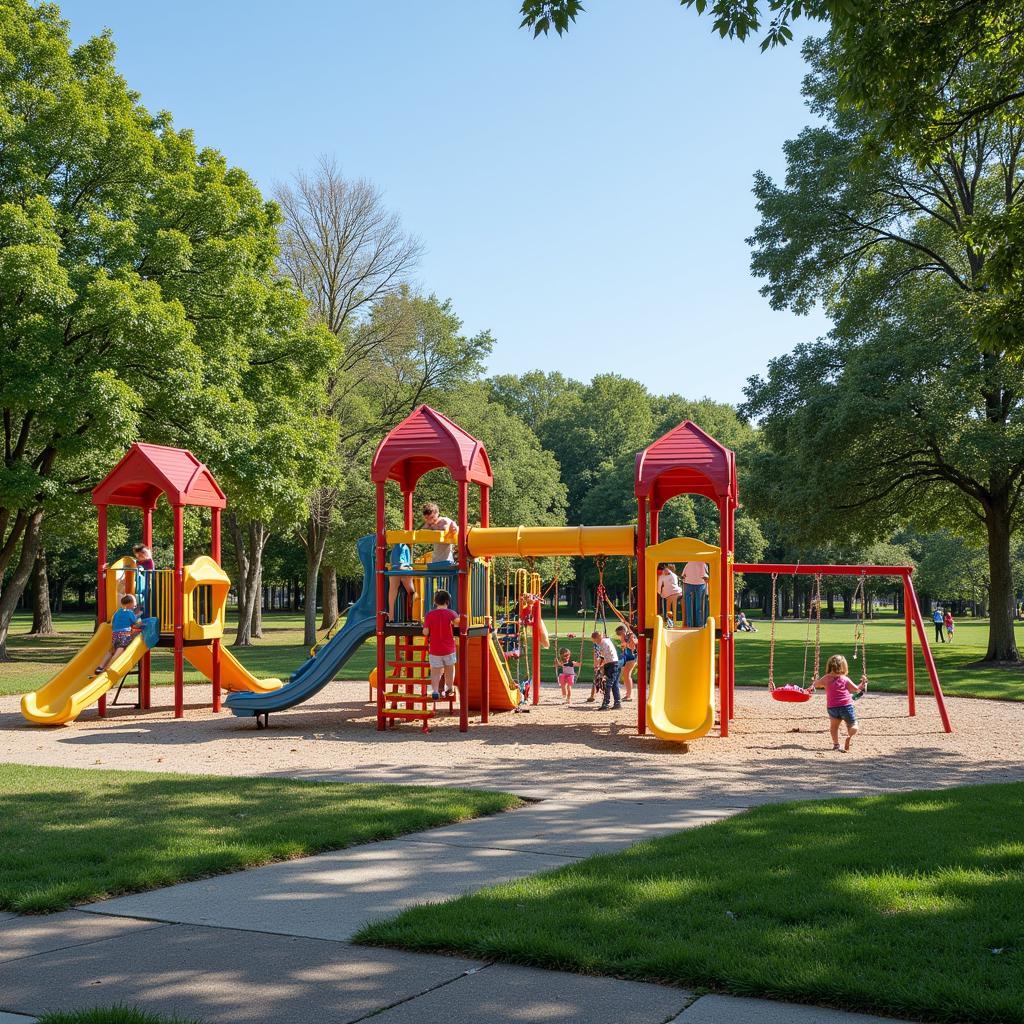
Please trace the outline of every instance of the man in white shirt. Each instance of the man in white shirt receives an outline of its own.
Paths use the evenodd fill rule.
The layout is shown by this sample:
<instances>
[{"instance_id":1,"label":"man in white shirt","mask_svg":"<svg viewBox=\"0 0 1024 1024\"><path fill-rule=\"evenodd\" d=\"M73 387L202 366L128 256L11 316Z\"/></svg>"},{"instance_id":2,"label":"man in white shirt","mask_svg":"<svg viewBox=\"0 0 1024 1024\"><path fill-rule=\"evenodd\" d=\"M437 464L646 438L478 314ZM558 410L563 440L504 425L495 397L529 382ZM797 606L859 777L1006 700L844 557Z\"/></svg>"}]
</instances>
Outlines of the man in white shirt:
<instances>
[{"instance_id":1,"label":"man in white shirt","mask_svg":"<svg viewBox=\"0 0 1024 1024\"><path fill-rule=\"evenodd\" d=\"M610 699L614 697L613 709L621 709L621 700L619 686L619 656L613 641L598 631L594 631L591 636L594 646L595 668L595 675L599 670L604 676L604 695L600 710L608 710Z\"/></svg>"},{"instance_id":2,"label":"man in white shirt","mask_svg":"<svg viewBox=\"0 0 1024 1024\"><path fill-rule=\"evenodd\" d=\"M707 614L707 581L709 573L707 564L703 562L690 561L685 564L682 574L686 617L686 625L691 628L702 628L706 622Z\"/></svg>"},{"instance_id":3,"label":"man in white shirt","mask_svg":"<svg viewBox=\"0 0 1024 1024\"><path fill-rule=\"evenodd\" d=\"M421 513L424 525L427 529L440 531L445 534L453 534L457 536L458 528L456 523L451 519L440 515L438 505L433 502L426 502L421 509ZM433 547L431 564L443 563L454 564L453 555L454 544L450 540L447 542L435 543Z\"/></svg>"}]
</instances>

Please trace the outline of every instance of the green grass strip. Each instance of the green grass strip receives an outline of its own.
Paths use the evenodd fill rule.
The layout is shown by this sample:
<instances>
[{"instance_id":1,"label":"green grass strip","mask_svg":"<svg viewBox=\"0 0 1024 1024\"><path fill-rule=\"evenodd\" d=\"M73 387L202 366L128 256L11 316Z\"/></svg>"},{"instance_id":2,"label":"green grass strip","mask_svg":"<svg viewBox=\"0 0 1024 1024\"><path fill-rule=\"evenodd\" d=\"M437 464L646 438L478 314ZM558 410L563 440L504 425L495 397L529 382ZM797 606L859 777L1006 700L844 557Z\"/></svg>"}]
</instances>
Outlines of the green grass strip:
<instances>
[{"instance_id":1,"label":"green grass strip","mask_svg":"<svg viewBox=\"0 0 1024 1024\"><path fill-rule=\"evenodd\" d=\"M764 806L719 823L679 833L441 904L419 907L361 930L356 941L423 951L441 951L512 962L946 1022L1024 1024L1024 784L1005 784L888 796Z\"/></svg>"},{"instance_id":2,"label":"green grass strip","mask_svg":"<svg viewBox=\"0 0 1024 1024\"><path fill-rule=\"evenodd\" d=\"M134 1008L117 1006L110 1008L98 1008L80 1011L47 1013L38 1018L39 1024L201 1024L196 1020L177 1017L169 1017L148 1013Z\"/></svg>"},{"instance_id":3,"label":"green grass strip","mask_svg":"<svg viewBox=\"0 0 1024 1024\"><path fill-rule=\"evenodd\" d=\"M388 838L519 806L519 798L507 794L444 788L314 782L265 778L242 778L0 765L0 908L20 912L48 912L112 895L139 891L276 861Z\"/></svg>"}]
</instances>

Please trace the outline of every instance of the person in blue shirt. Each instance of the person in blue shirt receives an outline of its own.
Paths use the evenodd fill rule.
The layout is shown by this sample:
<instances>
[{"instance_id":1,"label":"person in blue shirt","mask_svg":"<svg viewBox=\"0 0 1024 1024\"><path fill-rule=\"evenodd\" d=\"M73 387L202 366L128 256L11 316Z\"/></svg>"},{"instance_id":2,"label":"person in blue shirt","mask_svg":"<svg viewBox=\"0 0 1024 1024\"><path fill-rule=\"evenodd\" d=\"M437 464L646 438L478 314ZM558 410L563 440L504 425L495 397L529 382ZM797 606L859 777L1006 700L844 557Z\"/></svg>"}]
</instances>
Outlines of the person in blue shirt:
<instances>
[{"instance_id":1,"label":"person in blue shirt","mask_svg":"<svg viewBox=\"0 0 1024 1024\"><path fill-rule=\"evenodd\" d=\"M105 671L115 656L121 651L127 648L140 630L140 615L135 611L136 601L135 595L127 594L121 598L119 610L114 614L111 625L112 633L111 648L94 671L97 676Z\"/></svg>"},{"instance_id":2,"label":"person in blue shirt","mask_svg":"<svg viewBox=\"0 0 1024 1024\"><path fill-rule=\"evenodd\" d=\"M942 606L937 606L934 611L932 617L935 630L935 643L945 643L945 638L943 633L944 623L944 616Z\"/></svg>"},{"instance_id":3,"label":"person in blue shirt","mask_svg":"<svg viewBox=\"0 0 1024 1024\"><path fill-rule=\"evenodd\" d=\"M411 549L408 544L401 543L393 545L390 553L389 566L390 571L409 575L393 575L389 577L388 610L388 621L395 621L396 602L400 588L406 591L405 603L405 614L406 620L411 620L415 593L415 588L411 576L413 567Z\"/></svg>"}]
</instances>

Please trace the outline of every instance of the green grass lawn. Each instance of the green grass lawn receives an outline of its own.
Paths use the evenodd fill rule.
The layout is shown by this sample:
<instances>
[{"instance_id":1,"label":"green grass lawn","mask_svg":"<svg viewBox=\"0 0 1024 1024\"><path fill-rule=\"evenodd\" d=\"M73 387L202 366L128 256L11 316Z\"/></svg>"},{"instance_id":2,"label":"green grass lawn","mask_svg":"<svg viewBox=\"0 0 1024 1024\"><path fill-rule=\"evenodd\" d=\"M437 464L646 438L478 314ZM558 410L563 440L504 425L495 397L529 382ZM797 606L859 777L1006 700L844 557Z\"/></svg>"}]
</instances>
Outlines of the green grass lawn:
<instances>
[{"instance_id":1,"label":"green grass lawn","mask_svg":"<svg viewBox=\"0 0 1024 1024\"><path fill-rule=\"evenodd\" d=\"M513 795L443 788L329 783L35 767L0 763L0 910L47 912L112 895L155 888L186 880L413 832L518 806L521 802Z\"/></svg>"},{"instance_id":2,"label":"green grass lawn","mask_svg":"<svg viewBox=\"0 0 1024 1024\"><path fill-rule=\"evenodd\" d=\"M17 616L9 638L9 649L14 659L0 670L0 694L20 693L40 687L86 642L92 631L92 617L82 614L60 616L56 621L59 637L39 640L25 637L31 618ZM987 620L963 619L957 625L955 644L933 647L944 691L951 695L1024 700L1024 670L966 667L984 657L987 641ZM264 616L264 638L250 647L231 651L255 675L287 679L309 655L302 643L302 618L295 613L272 613ZM903 624L890 613L868 624L868 666L874 690L902 693L906 687ZM768 624L755 619L759 633L737 635L737 682L741 685L767 685ZM777 625L776 677L779 682L797 682L801 679L806 623L787 621ZM836 620L822 624L823 661L832 652L852 657L853 620ZM343 668L339 678L364 681L375 664L375 642L369 639ZM171 656L167 648L154 651L153 682L158 685L171 683ZM578 658L580 636L592 628L591 621L560 615L560 633L575 632L577 639L570 645ZM918 692L930 692L924 661L915 641ZM186 683L207 681L186 663ZM549 682L553 682L550 657L546 659ZM851 665L851 672L859 674L859 666ZM1024 622L1019 640L1024 645ZM813 649L808 662L813 664Z\"/></svg>"},{"instance_id":3,"label":"green grass lawn","mask_svg":"<svg viewBox=\"0 0 1024 1024\"><path fill-rule=\"evenodd\" d=\"M414 908L396 919L364 927L355 941L697 987L946 1022L1024 1024L1024 783L889 796L765 806L719 823L676 834L444 903Z\"/></svg>"},{"instance_id":4,"label":"green grass lawn","mask_svg":"<svg viewBox=\"0 0 1024 1024\"><path fill-rule=\"evenodd\" d=\"M200 1024L195 1020L151 1014L140 1010L128 1007L111 1007L69 1012L46 1013L38 1018L39 1024Z\"/></svg>"}]
</instances>

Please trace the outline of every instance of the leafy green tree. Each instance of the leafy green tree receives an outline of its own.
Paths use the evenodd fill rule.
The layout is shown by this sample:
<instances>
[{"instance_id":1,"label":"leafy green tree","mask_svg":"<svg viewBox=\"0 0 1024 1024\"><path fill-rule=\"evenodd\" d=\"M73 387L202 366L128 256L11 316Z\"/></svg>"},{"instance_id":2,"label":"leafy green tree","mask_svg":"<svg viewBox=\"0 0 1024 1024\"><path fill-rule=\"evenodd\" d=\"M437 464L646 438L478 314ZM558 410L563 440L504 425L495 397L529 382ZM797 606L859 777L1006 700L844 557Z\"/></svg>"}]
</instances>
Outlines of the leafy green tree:
<instances>
[{"instance_id":1,"label":"leafy green tree","mask_svg":"<svg viewBox=\"0 0 1024 1024\"><path fill-rule=\"evenodd\" d=\"M870 123L839 108L828 48L808 47L815 68L805 87L814 110L828 121L786 145L788 171L784 187L759 174L754 186L762 219L752 240L754 272L768 279L763 291L775 306L803 311L820 300L836 324L830 335L771 362L767 376L750 380L745 412L760 420L768 449L754 460L754 503L760 512L774 511L800 538L880 540L906 521L927 531L944 525L963 533L981 522L986 531L993 597L987 660L1017 661L1012 622L1011 540L1017 525L1024 458L1021 397L1024 380L1019 362L1007 349L992 349L978 326L992 298L985 280L985 253L974 244L970 224L981 213L1014 207L1020 198L1022 132L1001 119L950 144L942 161L919 167L892 149L876 152Z\"/></svg>"},{"instance_id":2,"label":"leafy green tree","mask_svg":"<svg viewBox=\"0 0 1024 1024\"><path fill-rule=\"evenodd\" d=\"M168 114L150 115L114 68L114 45L107 34L73 47L55 5L3 0L0 6L0 129L3 153L0 170L0 389L4 447L0 489L0 658L13 611L33 568L47 504L70 492L84 494L143 430L149 440L195 447L216 472L229 477L238 433L256 423L267 434L276 426L259 394L249 392L267 358L289 364L296 350L307 352L323 347L292 287L275 275L277 213L245 175L212 149L197 150L191 133L175 129ZM258 491L257 467L239 467Z\"/></svg>"}]
</instances>

